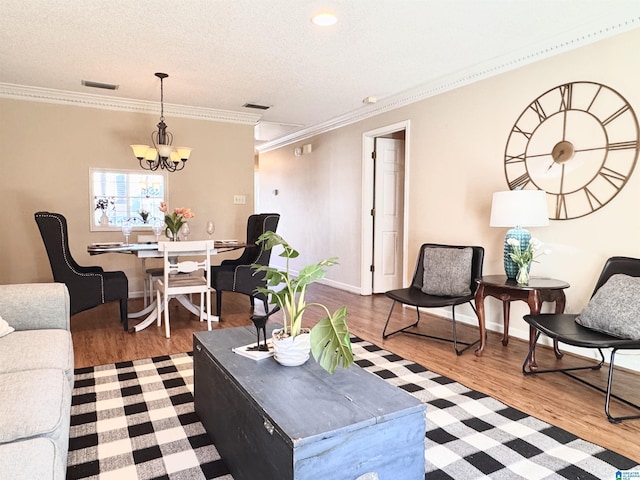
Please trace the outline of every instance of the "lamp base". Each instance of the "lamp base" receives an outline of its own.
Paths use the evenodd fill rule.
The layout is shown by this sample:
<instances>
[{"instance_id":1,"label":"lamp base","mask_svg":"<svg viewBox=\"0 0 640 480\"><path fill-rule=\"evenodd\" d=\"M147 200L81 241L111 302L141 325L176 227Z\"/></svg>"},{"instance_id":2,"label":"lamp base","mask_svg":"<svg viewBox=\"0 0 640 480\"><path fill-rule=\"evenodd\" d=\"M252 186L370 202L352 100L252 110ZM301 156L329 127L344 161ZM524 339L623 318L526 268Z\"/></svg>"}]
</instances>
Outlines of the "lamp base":
<instances>
[{"instance_id":1,"label":"lamp base","mask_svg":"<svg viewBox=\"0 0 640 480\"><path fill-rule=\"evenodd\" d=\"M516 279L519 268L517 264L513 261L509 255L512 246L507 243L510 238L516 238L519 242L521 251L524 251L528 246L531 239L531 235L529 231L520 227L515 227L507 232L505 237L503 254L504 260L504 265L506 276L510 279Z\"/></svg>"}]
</instances>

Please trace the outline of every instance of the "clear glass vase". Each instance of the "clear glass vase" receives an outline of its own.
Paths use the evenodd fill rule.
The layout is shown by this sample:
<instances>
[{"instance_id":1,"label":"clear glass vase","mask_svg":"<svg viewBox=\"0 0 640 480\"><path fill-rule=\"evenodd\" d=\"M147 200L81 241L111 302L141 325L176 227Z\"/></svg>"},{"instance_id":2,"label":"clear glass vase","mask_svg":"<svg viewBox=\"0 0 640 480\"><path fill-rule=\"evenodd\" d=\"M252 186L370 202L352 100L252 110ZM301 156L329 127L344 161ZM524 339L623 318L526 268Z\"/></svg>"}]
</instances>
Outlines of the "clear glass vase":
<instances>
[{"instance_id":1,"label":"clear glass vase","mask_svg":"<svg viewBox=\"0 0 640 480\"><path fill-rule=\"evenodd\" d=\"M520 285L527 285L529 281L530 275L529 271L530 267L530 264L529 264L519 267L518 273L516 278L516 282Z\"/></svg>"},{"instance_id":2,"label":"clear glass vase","mask_svg":"<svg viewBox=\"0 0 640 480\"><path fill-rule=\"evenodd\" d=\"M168 239L170 241L179 241L179 237L178 232L174 232L173 230L168 227L165 230L165 235Z\"/></svg>"}]
</instances>

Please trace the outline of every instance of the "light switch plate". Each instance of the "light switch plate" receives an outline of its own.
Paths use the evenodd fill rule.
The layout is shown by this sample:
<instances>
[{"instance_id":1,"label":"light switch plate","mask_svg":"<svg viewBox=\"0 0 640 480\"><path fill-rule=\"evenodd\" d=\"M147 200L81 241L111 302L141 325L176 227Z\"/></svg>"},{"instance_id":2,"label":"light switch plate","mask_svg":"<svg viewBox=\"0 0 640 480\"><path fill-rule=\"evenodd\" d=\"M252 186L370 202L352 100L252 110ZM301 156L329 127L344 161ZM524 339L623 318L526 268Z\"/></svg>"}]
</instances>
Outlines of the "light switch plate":
<instances>
[{"instance_id":1,"label":"light switch plate","mask_svg":"<svg viewBox=\"0 0 640 480\"><path fill-rule=\"evenodd\" d=\"M235 194L234 197L233 203L236 204L242 204L242 205L246 204L246 196L244 195Z\"/></svg>"}]
</instances>

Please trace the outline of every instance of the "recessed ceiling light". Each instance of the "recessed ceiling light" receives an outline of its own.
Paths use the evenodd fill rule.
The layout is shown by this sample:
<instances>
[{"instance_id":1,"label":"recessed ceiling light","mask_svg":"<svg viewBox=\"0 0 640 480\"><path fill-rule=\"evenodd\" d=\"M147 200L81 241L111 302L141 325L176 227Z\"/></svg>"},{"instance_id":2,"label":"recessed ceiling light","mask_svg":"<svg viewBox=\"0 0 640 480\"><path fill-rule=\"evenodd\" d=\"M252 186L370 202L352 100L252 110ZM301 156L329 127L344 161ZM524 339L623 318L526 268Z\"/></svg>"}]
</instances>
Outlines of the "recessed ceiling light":
<instances>
[{"instance_id":1,"label":"recessed ceiling light","mask_svg":"<svg viewBox=\"0 0 640 480\"><path fill-rule=\"evenodd\" d=\"M337 18L335 14L328 12L324 12L316 14L312 18L312 22L317 25L322 26L331 26L337 23Z\"/></svg>"}]
</instances>

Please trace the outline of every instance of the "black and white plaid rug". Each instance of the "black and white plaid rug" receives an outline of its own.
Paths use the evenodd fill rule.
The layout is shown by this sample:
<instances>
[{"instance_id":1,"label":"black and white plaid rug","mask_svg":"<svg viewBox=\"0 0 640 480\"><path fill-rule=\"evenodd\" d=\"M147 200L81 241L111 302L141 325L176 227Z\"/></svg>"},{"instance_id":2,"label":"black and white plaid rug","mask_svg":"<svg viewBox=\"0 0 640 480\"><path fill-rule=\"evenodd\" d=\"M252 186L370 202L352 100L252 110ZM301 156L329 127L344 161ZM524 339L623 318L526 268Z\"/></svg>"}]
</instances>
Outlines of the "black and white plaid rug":
<instances>
[{"instance_id":1,"label":"black and white plaid rug","mask_svg":"<svg viewBox=\"0 0 640 480\"><path fill-rule=\"evenodd\" d=\"M77 369L73 398L67 479L95 478L124 480L133 479L157 479L184 480L208 479L229 480L233 479L194 411L193 398L193 367L191 353ZM425 479L549 479L553 478L613 480L631 475L640 477L640 468L636 462L581 439L567 432L514 409L488 396L473 390L360 339L354 339L353 347L358 365L415 396L427 404L427 431L425 444L426 472Z\"/></svg>"}]
</instances>

